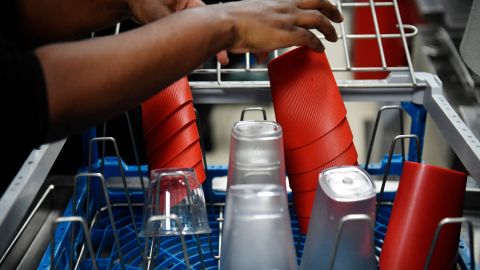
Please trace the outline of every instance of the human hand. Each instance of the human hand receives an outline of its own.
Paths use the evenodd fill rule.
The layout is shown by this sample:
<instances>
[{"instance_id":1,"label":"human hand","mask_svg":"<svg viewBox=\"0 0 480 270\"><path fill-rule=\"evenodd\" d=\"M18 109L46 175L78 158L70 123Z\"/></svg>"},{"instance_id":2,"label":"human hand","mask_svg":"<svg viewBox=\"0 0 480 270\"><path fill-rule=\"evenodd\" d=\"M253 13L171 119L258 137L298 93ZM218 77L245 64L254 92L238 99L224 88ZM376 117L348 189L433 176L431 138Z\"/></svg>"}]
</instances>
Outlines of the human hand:
<instances>
[{"instance_id":1,"label":"human hand","mask_svg":"<svg viewBox=\"0 0 480 270\"><path fill-rule=\"evenodd\" d=\"M163 17L176 12L189 8L197 7L206 5L200 0L129 0L128 3L133 19L137 22L142 24L146 24L157 20ZM222 49L217 55L217 60L223 65L227 65L229 61L227 51Z\"/></svg>"},{"instance_id":2,"label":"human hand","mask_svg":"<svg viewBox=\"0 0 480 270\"><path fill-rule=\"evenodd\" d=\"M308 29L316 29L325 35L327 40L333 42L337 41L337 35L331 21L339 23L343 21L343 17L335 6L327 0L245 0L243 1L227 3L214 7L218 9L217 14L222 14L232 21L234 36L234 41L229 50L235 53L251 52L260 55L275 49L293 46L306 46L318 51L323 51L324 47L321 41Z\"/></svg>"}]
</instances>

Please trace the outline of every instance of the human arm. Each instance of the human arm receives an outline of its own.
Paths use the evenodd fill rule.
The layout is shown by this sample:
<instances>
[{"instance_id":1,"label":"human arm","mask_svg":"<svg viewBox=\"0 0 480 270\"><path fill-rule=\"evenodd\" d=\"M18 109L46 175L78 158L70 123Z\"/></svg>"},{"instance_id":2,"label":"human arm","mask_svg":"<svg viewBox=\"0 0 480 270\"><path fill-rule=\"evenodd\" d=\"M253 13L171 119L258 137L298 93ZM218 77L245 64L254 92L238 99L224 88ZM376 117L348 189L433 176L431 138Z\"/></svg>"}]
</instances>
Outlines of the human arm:
<instances>
[{"instance_id":1,"label":"human arm","mask_svg":"<svg viewBox=\"0 0 480 270\"><path fill-rule=\"evenodd\" d=\"M169 16L141 28L114 36L85 41L50 45L39 48L35 52L39 59L43 70L47 88L50 127L48 138L52 140L74 133L131 108L190 71L220 50L227 49L235 52L248 51L259 53L294 45L302 45L323 51L322 43L306 29L311 28L319 28L331 42L336 40L336 34L326 16L338 22L342 19L338 11L321 0L264 0L260 1L252 0L189 9Z\"/></svg>"}]
</instances>

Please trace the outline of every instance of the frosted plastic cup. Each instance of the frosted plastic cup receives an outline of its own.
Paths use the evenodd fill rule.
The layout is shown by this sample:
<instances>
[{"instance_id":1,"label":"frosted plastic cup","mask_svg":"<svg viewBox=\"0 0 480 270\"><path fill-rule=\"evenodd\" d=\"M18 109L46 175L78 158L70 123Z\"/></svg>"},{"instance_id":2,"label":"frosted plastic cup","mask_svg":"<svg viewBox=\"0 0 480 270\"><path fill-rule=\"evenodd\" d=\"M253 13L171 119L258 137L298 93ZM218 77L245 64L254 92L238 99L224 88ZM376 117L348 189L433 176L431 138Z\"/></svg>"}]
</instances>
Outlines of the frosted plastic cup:
<instances>
[{"instance_id":1,"label":"frosted plastic cup","mask_svg":"<svg viewBox=\"0 0 480 270\"><path fill-rule=\"evenodd\" d=\"M343 121L346 115L346 110L325 53L319 53L305 47L299 47L276 58L268 64L268 70L271 86L271 90L276 119L282 126L284 133L285 150L294 149L308 144L322 137Z\"/></svg>"},{"instance_id":2,"label":"frosted plastic cup","mask_svg":"<svg viewBox=\"0 0 480 270\"><path fill-rule=\"evenodd\" d=\"M148 134L161 122L176 111L183 105L193 101L193 98L187 77L183 77L158 93L143 103L142 104L142 119L144 134Z\"/></svg>"},{"instance_id":3,"label":"frosted plastic cup","mask_svg":"<svg viewBox=\"0 0 480 270\"><path fill-rule=\"evenodd\" d=\"M143 226L139 235L142 237L149 237L167 235L178 235L179 231L183 234L202 234L211 232L208 221L203 190L196 178L193 169L189 168L174 168L170 169L160 169L151 171L151 181L147 188L145 199L143 215ZM149 222L152 217L159 216L164 216L168 217L175 215L180 221L179 223L169 219Z\"/></svg>"},{"instance_id":4,"label":"frosted plastic cup","mask_svg":"<svg viewBox=\"0 0 480 270\"><path fill-rule=\"evenodd\" d=\"M255 269L269 269L296 270L297 266L293 243L293 239L285 190L280 185L234 185L230 187L225 210L225 218L222 236L220 265L222 269L236 270Z\"/></svg>"},{"instance_id":5,"label":"frosted plastic cup","mask_svg":"<svg viewBox=\"0 0 480 270\"><path fill-rule=\"evenodd\" d=\"M305 146L290 150L285 150L285 157L288 172L297 174L307 172L319 167L333 160L345 151L353 142L353 136L346 118L340 124L327 134L321 138Z\"/></svg>"},{"instance_id":6,"label":"frosted plastic cup","mask_svg":"<svg viewBox=\"0 0 480 270\"><path fill-rule=\"evenodd\" d=\"M448 217L461 217L463 213L463 203L467 177L465 173L425 164L405 161L404 165L386 234L380 257L380 269L423 269L425 265L427 256L438 225L441 220ZM457 258L460 233L461 228L459 224L445 226L442 230L433 254L429 269L455 269Z\"/></svg>"},{"instance_id":7,"label":"frosted plastic cup","mask_svg":"<svg viewBox=\"0 0 480 270\"><path fill-rule=\"evenodd\" d=\"M280 168L280 166L264 167L244 167L232 165L232 167L229 167L229 175L228 179L235 179L235 185L250 184L278 184L285 188L286 190L285 171ZM229 183L228 186L232 186Z\"/></svg>"},{"instance_id":8,"label":"frosted plastic cup","mask_svg":"<svg viewBox=\"0 0 480 270\"><path fill-rule=\"evenodd\" d=\"M348 215L361 214L370 217L369 221L362 220L345 223L339 242L333 269L361 269L370 270L375 269L374 237L375 201L376 192L375 184L366 172L356 166L346 166L324 170L319 177L319 187L316 193L311 219L302 258L300 269L326 269L330 269L330 261L332 257L341 220Z\"/></svg>"},{"instance_id":9,"label":"frosted plastic cup","mask_svg":"<svg viewBox=\"0 0 480 270\"><path fill-rule=\"evenodd\" d=\"M277 184L285 187L285 168L282 129L279 124L269 121L239 121L233 125L231 136L229 163L228 186L239 184L253 183L255 175L260 176L263 180L261 183ZM270 181L267 181L266 175L270 175Z\"/></svg>"}]
</instances>

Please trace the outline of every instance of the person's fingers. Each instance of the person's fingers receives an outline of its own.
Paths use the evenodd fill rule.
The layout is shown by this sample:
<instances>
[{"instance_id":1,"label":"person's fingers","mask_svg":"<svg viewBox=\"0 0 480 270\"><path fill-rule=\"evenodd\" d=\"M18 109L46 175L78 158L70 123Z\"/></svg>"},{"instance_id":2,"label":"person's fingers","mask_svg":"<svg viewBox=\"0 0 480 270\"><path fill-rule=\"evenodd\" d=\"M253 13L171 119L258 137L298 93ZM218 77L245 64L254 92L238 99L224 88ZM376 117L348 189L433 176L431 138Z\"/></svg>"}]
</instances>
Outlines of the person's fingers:
<instances>
[{"instance_id":1,"label":"person's fingers","mask_svg":"<svg viewBox=\"0 0 480 270\"><path fill-rule=\"evenodd\" d=\"M334 22L335 22L339 23L343 21L343 17L341 13L339 12L338 8L329 1L327 0L299 0L298 5L299 8L304 9L315 9L320 11L328 18Z\"/></svg>"},{"instance_id":2,"label":"person's fingers","mask_svg":"<svg viewBox=\"0 0 480 270\"><path fill-rule=\"evenodd\" d=\"M321 42L313 33L306 29L301 27L296 27L294 31L292 32L293 44L291 45L296 45L305 46L317 51L320 52L324 51L325 48Z\"/></svg>"},{"instance_id":3,"label":"person's fingers","mask_svg":"<svg viewBox=\"0 0 480 270\"><path fill-rule=\"evenodd\" d=\"M217 60L223 65L228 65L229 61L228 54L226 50L223 50L216 54L216 56Z\"/></svg>"},{"instance_id":4,"label":"person's fingers","mask_svg":"<svg viewBox=\"0 0 480 270\"><path fill-rule=\"evenodd\" d=\"M321 12L314 10L306 10L299 15L296 22L296 25L309 29L313 29L314 28L318 30L323 33L328 41L334 42L338 40L338 37L335 29L332 24Z\"/></svg>"},{"instance_id":5,"label":"person's fingers","mask_svg":"<svg viewBox=\"0 0 480 270\"><path fill-rule=\"evenodd\" d=\"M189 0L187 4L186 8L191 8L195 7L204 6L206 5L203 1L199 0Z\"/></svg>"}]
</instances>

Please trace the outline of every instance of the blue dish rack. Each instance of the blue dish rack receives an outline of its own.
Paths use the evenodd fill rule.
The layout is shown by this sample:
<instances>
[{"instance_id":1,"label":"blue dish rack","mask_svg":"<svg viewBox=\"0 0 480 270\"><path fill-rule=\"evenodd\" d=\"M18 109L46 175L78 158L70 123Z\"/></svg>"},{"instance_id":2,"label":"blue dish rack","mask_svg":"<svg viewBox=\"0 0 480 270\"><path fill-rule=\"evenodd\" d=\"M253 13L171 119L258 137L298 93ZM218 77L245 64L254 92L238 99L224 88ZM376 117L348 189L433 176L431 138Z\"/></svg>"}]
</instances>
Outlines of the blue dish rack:
<instances>
[{"instance_id":1,"label":"blue dish rack","mask_svg":"<svg viewBox=\"0 0 480 270\"><path fill-rule=\"evenodd\" d=\"M92 184L92 200L90 205L91 213L97 212L90 234L96 255L97 264L100 269L122 269L119 259L117 250L114 244L113 232L106 209L101 207L106 204L100 192L100 185ZM125 202L125 192L118 190L109 190L116 225L120 238L121 247L125 264L125 269L143 269L142 263L143 239L138 243ZM223 166L210 166L207 171L208 178L204 184L206 199L210 203L207 208L211 230L211 244L214 250L212 255L207 236L203 235L199 237L203 255L205 269L212 270L218 268L218 261L215 257L218 253L219 241L219 223L218 219L221 207L213 203L225 195L211 190L211 181L213 177L227 175L227 168ZM77 227L75 241L74 258L69 258L70 250L69 238L73 223L62 223L57 226L55 233L55 269L68 269L70 259L75 261L79 253L78 248L83 241L84 235ZM186 269L179 237L173 236L160 238L160 253L154 260L155 269ZM382 205L375 227L375 237L376 255L379 256L391 211L391 205ZM186 236L187 251L192 269L201 269L201 262L195 239L191 236ZM141 191L136 190L131 193L136 224L139 228L142 224L142 208L143 196ZM291 212L293 233L299 262L301 257L305 238L299 232L295 214ZM120 176L120 172L118 168L116 158L106 157L104 167L105 178ZM460 242L458 262L462 269L468 270L472 268L466 262L470 262L468 249ZM83 205L86 200L86 178L78 182L80 195L77 200L77 205ZM43 270L50 269L50 245L46 251L38 269ZM124 170L127 177L138 176L137 166L128 166L123 163ZM92 269L92 261L89 257L80 261L79 269ZM401 156L394 156L392 169L401 168ZM386 192L383 201L392 201L395 194ZM73 214L71 202L64 213L65 217ZM146 166L142 166L142 172L146 177L148 172ZM80 208L77 213L81 215L85 214ZM100 161L94 166L97 170L100 166ZM381 164L387 163L385 158ZM393 174L400 173L394 171Z\"/></svg>"},{"instance_id":2,"label":"blue dish rack","mask_svg":"<svg viewBox=\"0 0 480 270\"><path fill-rule=\"evenodd\" d=\"M90 234L95 252L95 256L99 269L123 269L122 264L127 269L143 269L143 253L145 241L152 241L137 237L126 201L126 194L122 189L114 188L109 188L108 192L113 209L113 214L119 237L124 264L120 263L117 249L114 243L113 230L111 226L101 185L99 181L92 181L90 204L86 206L87 195L86 178L82 178L77 183L77 215L86 216L84 209L89 209L89 216L86 220L94 220L91 225ZM221 203L225 201L225 193L214 191L212 187L212 178L226 176L228 172L226 166L207 166L207 179L203 185L212 232L209 239L206 235L198 236L198 240L191 236L185 236L187 251L192 269L218 269L218 260L220 228L219 215L223 212ZM54 234L55 249L54 254L54 269L68 269L69 264L77 261L84 238L82 231L78 227L75 231L73 249L70 243L70 239L73 223L59 223ZM158 256L153 259L154 269L168 270L186 269L181 241L178 236L159 237L159 245ZM414 141L410 141L407 160L416 160L417 154L421 154L425 129L426 112L423 107L405 101L402 106L412 119L410 131L419 137L419 148L417 148ZM382 199L383 203L380 208L375 228L375 247L377 258L380 254L395 195L395 192L385 192ZM116 157L105 157L103 161L98 158L97 144L94 144L91 172L102 172L106 179L122 176ZM142 224L142 213L143 193L142 189L130 189L129 194L133 205L135 224L138 229ZM296 245L298 262L300 262L305 236L300 235L295 213L291 210L291 218L294 241ZM464 270L474 269L470 263L470 251L460 239L458 265ZM387 167L388 155L386 155L381 162L367 166L369 173L373 175L383 175ZM389 174L399 176L402 170L403 159L401 155L393 154ZM122 160L121 165L126 178L132 177L139 178L139 168L135 166L127 165ZM38 269L43 270L51 269L50 245L45 252ZM92 269L92 261L89 256L79 261L79 269ZM72 216L72 198L63 214L65 216ZM95 137L95 130L84 135L84 142L88 142ZM148 167L144 164L140 169L143 178L148 178ZM88 152L88 143L84 143L84 154ZM81 168L78 172L87 172L89 168ZM197 240L200 241L201 250L198 249Z\"/></svg>"}]
</instances>

